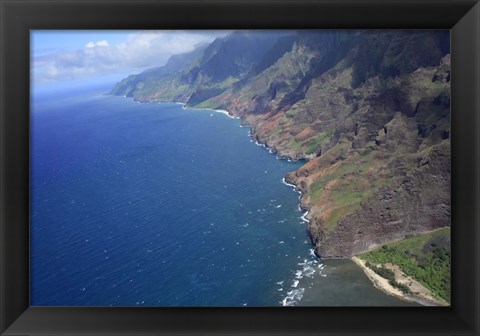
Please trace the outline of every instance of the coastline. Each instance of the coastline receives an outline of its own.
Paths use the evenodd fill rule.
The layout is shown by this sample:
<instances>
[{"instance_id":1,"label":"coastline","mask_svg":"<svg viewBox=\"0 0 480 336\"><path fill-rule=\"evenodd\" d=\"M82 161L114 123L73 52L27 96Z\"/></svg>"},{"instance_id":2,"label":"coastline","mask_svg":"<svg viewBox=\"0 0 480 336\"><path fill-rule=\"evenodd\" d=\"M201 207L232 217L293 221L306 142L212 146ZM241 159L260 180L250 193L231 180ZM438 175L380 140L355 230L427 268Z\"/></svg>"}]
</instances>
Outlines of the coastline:
<instances>
[{"instance_id":1,"label":"coastline","mask_svg":"<svg viewBox=\"0 0 480 336\"><path fill-rule=\"evenodd\" d=\"M293 306L299 304L304 295L305 288L298 287L299 281L301 279L305 276L310 278L315 273L314 269L318 267L320 270L320 275L325 266L323 265L320 257L316 255L313 248L311 248L308 256L304 258L302 263L299 263L300 269L295 270L295 276L291 285L291 290L287 292L285 297L279 302L282 306ZM292 158L280 155L266 144L260 143L257 138L251 125L241 124L241 127L250 127L248 136L255 145L265 148L270 154L275 154L277 159L282 160L286 160L289 162L293 162L298 161ZM300 218L304 222L309 223L309 209L303 208L300 201L303 196L303 192L300 187L292 183L287 182L287 175L282 178L282 183L287 186L292 188L294 192L299 193L299 201L298 206L299 210L304 212ZM230 112L222 109L202 108L195 108L189 107L186 103L178 102L173 102L182 105L183 110L205 110L224 114L232 119L237 119L242 121L242 118L234 115ZM308 260L308 258L315 258L312 260ZM283 286L279 290L283 291ZM280 284L283 285L283 280ZM306 238L308 239L308 234Z\"/></svg>"},{"instance_id":2,"label":"coastline","mask_svg":"<svg viewBox=\"0 0 480 336\"><path fill-rule=\"evenodd\" d=\"M375 288L379 289L386 294L407 302L415 302L427 306L435 306L440 304L410 295L405 295L400 291L389 284L387 280L379 276L364 265L360 259L354 257L350 259L361 268ZM303 276L305 269L295 271L296 276L293 280L292 289L279 303L283 306L289 306L298 304L302 300L304 288L297 288L299 279ZM282 179L282 183L287 186L292 188L299 196L298 210L304 212L300 219L308 225L310 222L310 209L303 206L301 200L305 195L306 191L296 184L287 174ZM293 163L299 159L294 159L287 156L281 156L274 150L269 148L267 144L259 142L251 125L241 123L241 127L250 127L249 136L251 142L258 146L266 149L271 154L276 154L276 159L283 159ZM174 101L175 104L182 105L183 110L202 110L225 114L229 118L242 120L242 118L234 115L230 112L222 109L202 108L189 107L186 103ZM315 251L315 246L307 233L306 237L310 242L313 247L309 254L314 257L322 271L324 267L322 259ZM350 258L330 258L333 259L347 260ZM309 266L310 262L307 264L306 258L304 261L305 265Z\"/></svg>"},{"instance_id":3,"label":"coastline","mask_svg":"<svg viewBox=\"0 0 480 336\"><path fill-rule=\"evenodd\" d=\"M366 275L376 288L387 294L398 298L405 301L418 303L424 306L449 306L448 304L442 301L438 300L427 294L420 295L410 294L406 294L391 285L388 280L382 277L366 266L366 262L363 260L355 256L350 259L354 262L363 270ZM412 284L413 282L417 288L420 287L424 288L425 292L423 293L431 292L416 281L408 277L404 277L409 280Z\"/></svg>"},{"instance_id":4,"label":"coastline","mask_svg":"<svg viewBox=\"0 0 480 336\"><path fill-rule=\"evenodd\" d=\"M387 295L392 296L404 301L419 304L423 306L449 306L449 304L432 296L430 291L413 279L409 277L404 277L410 284L414 283L417 290L421 288L419 293L424 295L418 295L410 293L406 294L391 285L388 280L380 276L366 266L364 261L354 255L352 258L338 258L345 260L350 259L359 267L363 270L374 287L382 291ZM310 222L309 209L302 207L301 199L304 195L304 191L289 178L288 174L282 178L282 183L290 187L299 194L299 202L298 206L300 211L304 211L301 220L309 226ZM276 154L277 159L286 159L288 162L297 161L289 157L281 156L272 149L266 144L259 142L251 125L243 125L250 127L249 137L257 146L265 148L271 154ZM282 306L293 305L301 300L303 296L303 290L299 293L292 291L282 300ZM220 110L208 108L192 108L181 102L184 109L197 110L205 110L224 114L233 119L242 119L226 110ZM311 242L314 247L311 252L316 258L320 264L324 267L321 261L322 259L315 251L315 244ZM297 287L299 281L295 279L292 287ZM308 234L306 238L310 239ZM399 273L403 273L398 269Z\"/></svg>"},{"instance_id":5,"label":"coastline","mask_svg":"<svg viewBox=\"0 0 480 336\"><path fill-rule=\"evenodd\" d=\"M179 102L175 102L173 103L180 104L181 104L183 109L186 110L203 110L210 111L218 113L221 113L226 115L230 118L235 119L239 119L241 118L233 115L229 112L229 111L221 109L203 108L194 108L189 106L188 107L186 103Z\"/></svg>"},{"instance_id":6,"label":"coastline","mask_svg":"<svg viewBox=\"0 0 480 336\"><path fill-rule=\"evenodd\" d=\"M289 162L295 162L299 160L286 156L282 156L278 154L275 150L271 148L266 144L259 142L251 125L245 124L241 124L241 127L250 127L249 135L251 142L255 143L257 146L265 148L270 154L276 154L276 158L280 160L286 160ZM226 110L222 109L202 108L194 108L189 106L185 103L179 102L174 102L172 103L180 104L184 110L203 110L215 112L224 114L232 119L237 119L242 121L242 118L239 117ZM293 183L293 181L287 181L288 174L282 178L282 183L288 186L293 188L293 190L299 194L299 200L301 200L304 195L304 193L300 187ZM305 212L301 218L304 222L309 223L309 209L302 207L301 201L299 204L299 209Z\"/></svg>"}]
</instances>

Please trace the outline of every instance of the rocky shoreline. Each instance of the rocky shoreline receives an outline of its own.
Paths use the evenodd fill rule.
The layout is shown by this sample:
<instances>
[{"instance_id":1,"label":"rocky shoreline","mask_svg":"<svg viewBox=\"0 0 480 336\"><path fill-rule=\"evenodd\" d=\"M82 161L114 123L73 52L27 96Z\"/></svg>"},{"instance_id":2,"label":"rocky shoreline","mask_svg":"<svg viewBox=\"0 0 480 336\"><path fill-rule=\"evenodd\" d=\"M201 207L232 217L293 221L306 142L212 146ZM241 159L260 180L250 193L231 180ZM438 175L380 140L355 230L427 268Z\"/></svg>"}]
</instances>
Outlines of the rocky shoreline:
<instances>
[{"instance_id":1,"label":"rocky shoreline","mask_svg":"<svg viewBox=\"0 0 480 336\"><path fill-rule=\"evenodd\" d=\"M141 101L181 101L189 108L211 108L241 119L242 124L250 126L253 140L281 158L307 161L302 167L286 176L286 181L301 190L300 207L308 211L308 235L315 248L315 253L323 258L348 258L386 243L450 225L450 49L448 32L363 31L354 33L345 31L313 32L296 32L284 37L255 36L243 31L217 40L203 51L172 58L164 67L128 77L116 85L111 94L126 95Z\"/></svg>"},{"instance_id":2,"label":"rocky shoreline","mask_svg":"<svg viewBox=\"0 0 480 336\"><path fill-rule=\"evenodd\" d=\"M299 209L306 213L301 217L307 224L307 236L313 246L316 247L312 232L310 231L311 213L310 215L311 205L306 199L308 195L308 186L304 183L295 179L295 171L294 171L284 176L284 183L292 187L300 194L299 199ZM268 141L260 138L251 124L246 123L246 119L241 116L236 115L230 111L223 110L232 118L240 119L242 127L250 127L249 136L256 144L263 147L271 153L276 155L278 159L282 159L291 161L308 160L312 158L308 156L302 155L291 157L289 153L268 144ZM323 258L315 247L314 254L319 258ZM326 258L329 259L347 259L345 258Z\"/></svg>"},{"instance_id":3,"label":"rocky shoreline","mask_svg":"<svg viewBox=\"0 0 480 336\"><path fill-rule=\"evenodd\" d=\"M315 223L312 213L312 205L310 201L309 186L305 180L309 175L308 165L315 157L300 155L291 157L289 152L272 144L268 144L268 139L263 139L259 136L251 122L255 122L251 118L247 119L244 115L239 115L231 111L206 108L196 108L182 102L173 102L175 103L182 104L184 109L197 110L206 110L224 114L233 119L239 119L242 127L250 127L249 136L254 143L263 147L271 153L276 155L278 159L283 159L291 161L306 160L305 164L300 168L285 175L283 181L286 185L291 186L294 190L300 194L299 199L299 208L306 213L301 217L307 224L307 236L314 248L313 252L318 259L351 259L363 270L374 286L387 294L409 302L415 302L425 306L447 306L445 302L435 299L430 295L422 295L404 294L397 289L393 287L385 280L367 268L362 260L352 255L348 256L328 255L322 254L322 250L319 245L318 236L318 224ZM358 254L371 249L381 244L371 246L366 250L361 250ZM149 101L149 103L159 103L165 101ZM386 243L397 239L384 241Z\"/></svg>"}]
</instances>

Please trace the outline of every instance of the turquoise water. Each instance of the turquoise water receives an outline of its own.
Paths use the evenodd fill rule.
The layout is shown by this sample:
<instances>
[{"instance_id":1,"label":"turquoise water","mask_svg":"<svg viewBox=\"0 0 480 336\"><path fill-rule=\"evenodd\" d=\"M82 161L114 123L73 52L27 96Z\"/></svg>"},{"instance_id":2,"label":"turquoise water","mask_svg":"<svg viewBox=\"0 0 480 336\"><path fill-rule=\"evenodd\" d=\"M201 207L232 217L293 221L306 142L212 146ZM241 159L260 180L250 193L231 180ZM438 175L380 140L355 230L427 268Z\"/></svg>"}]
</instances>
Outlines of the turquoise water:
<instances>
[{"instance_id":1,"label":"turquoise water","mask_svg":"<svg viewBox=\"0 0 480 336\"><path fill-rule=\"evenodd\" d=\"M140 104L128 98L102 95L103 89L51 95L43 94L33 97L31 121L31 305L47 306L273 306L307 304L320 305L403 305L401 301L389 297L372 287L360 269L346 261L338 263L351 266L347 272L316 260L306 236L306 224L298 207L298 194L282 182L283 175L300 167L302 163L278 159L264 148L255 145L249 137L249 128L241 127L240 121L219 113L203 110L186 110L176 103ZM361 285L361 297L348 275L352 272ZM337 288L340 298L331 300L332 288Z\"/></svg>"}]
</instances>

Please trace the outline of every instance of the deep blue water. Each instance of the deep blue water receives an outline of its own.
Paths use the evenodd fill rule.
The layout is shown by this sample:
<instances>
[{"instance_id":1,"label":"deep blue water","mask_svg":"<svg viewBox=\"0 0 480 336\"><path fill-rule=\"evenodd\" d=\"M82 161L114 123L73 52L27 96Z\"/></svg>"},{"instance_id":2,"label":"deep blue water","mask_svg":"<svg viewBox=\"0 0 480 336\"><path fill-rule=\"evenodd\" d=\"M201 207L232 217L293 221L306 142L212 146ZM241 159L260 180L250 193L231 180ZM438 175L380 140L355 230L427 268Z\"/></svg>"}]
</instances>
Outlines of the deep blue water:
<instances>
[{"instance_id":1,"label":"deep blue water","mask_svg":"<svg viewBox=\"0 0 480 336\"><path fill-rule=\"evenodd\" d=\"M298 208L298 194L281 182L283 176L303 164L280 160L263 148L255 145L248 136L249 128L240 127L240 122L223 114L204 110L184 110L181 105L172 103L152 104L139 104L128 98L102 95L107 90L93 90L80 92L36 95L32 102L31 118L31 304L43 306L136 306L274 306L301 302L302 295L314 286L317 298L308 297L307 304L355 303L359 305L401 303L373 288L360 271L358 277L362 283L354 289L372 294L362 301L357 301L349 283L336 280L325 287L332 294L332 283L345 296L322 301L322 281L329 281L327 277L317 277L324 269L311 253L311 247L306 238L306 225Z\"/></svg>"}]
</instances>

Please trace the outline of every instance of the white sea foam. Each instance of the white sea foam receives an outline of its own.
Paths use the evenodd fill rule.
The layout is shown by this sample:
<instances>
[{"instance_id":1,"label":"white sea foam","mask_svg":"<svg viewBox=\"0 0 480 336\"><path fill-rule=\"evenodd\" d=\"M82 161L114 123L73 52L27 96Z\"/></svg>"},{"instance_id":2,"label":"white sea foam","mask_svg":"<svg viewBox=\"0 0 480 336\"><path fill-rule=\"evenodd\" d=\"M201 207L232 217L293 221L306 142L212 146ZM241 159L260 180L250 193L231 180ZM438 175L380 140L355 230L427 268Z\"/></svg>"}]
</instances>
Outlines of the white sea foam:
<instances>
[{"instance_id":1,"label":"white sea foam","mask_svg":"<svg viewBox=\"0 0 480 336\"><path fill-rule=\"evenodd\" d=\"M311 278L315 273L315 269L311 266L307 266L304 270L304 276Z\"/></svg>"},{"instance_id":2,"label":"white sea foam","mask_svg":"<svg viewBox=\"0 0 480 336\"><path fill-rule=\"evenodd\" d=\"M227 110L221 109L200 108L194 108L188 107L188 109L193 110L200 110L211 111L224 114L230 118L235 119L239 119L239 117L236 117L230 114ZM183 105L182 107L183 109L187 109L186 105L187 104L178 102L178 103Z\"/></svg>"},{"instance_id":3,"label":"white sea foam","mask_svg":"<svg viewBox=\"0 0 480 336\"><path fill-rule=\"evenodd\" d=\"M266 145L261 143L257 141L255 141L255 144L258 146L266 148L268 147Z\"/></svg>"},{"instance_id":4,"label":"white sea foam","mask_svg":"<svg viewBox=\"0 0 480 336\"><path fill-rule=\"evenodd\" d=\"M293 184L291 184L287 182L286 181L285 177L283 178L282 179L282 183L286 185L295 188L293 189L297 189L297 187Z\"/></svg>"},{"instance_id":5,"label":"white sea foam","mask_svg":"<svg viewBox=\"0 0 480 336\"><path fill-rule=\"evenodd\" d=\"M219 109L217 110L211 110L213 111L224 114L233 119L237 119L239 118L232 115L226 110Z\"/></svg>"},{"instance_id":6,"label":"white sea foam","mask_svg":"<svg viewBox=\"0 0 480 336\"><path fill-rule=\"evenodd\" d=\"M292 306L298 303L303 297L305 288L299 287L301 286L300 281L306 281L301 279L309 278L313 278L316 272L324 277L327 275L322 275L322 271L324 266L317 258L313 252L314 249L311 249L310 252L311 257L308 258L304 258L302 262L296 263L302 268L295 271L295 276L292 283L291 288L293 288L280 303L284 306Z\"/></svg>"},{"instance_id":7,"label":"white sea foam","mask_svg":"<svg viewBox=\"0 0 480 336\"><path fill-rule=\"evenodd\" d=\"M280 303L284 306L292 306L296 303L302 299L305 289L303 288L298 288L287 293L287 295Z\"/></svg>"}]
</instances>

